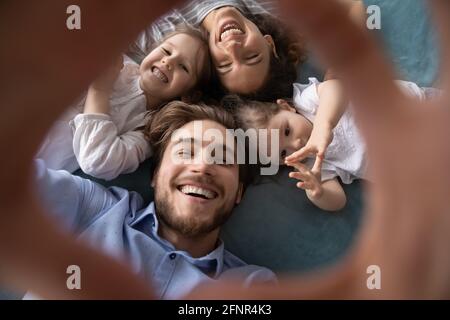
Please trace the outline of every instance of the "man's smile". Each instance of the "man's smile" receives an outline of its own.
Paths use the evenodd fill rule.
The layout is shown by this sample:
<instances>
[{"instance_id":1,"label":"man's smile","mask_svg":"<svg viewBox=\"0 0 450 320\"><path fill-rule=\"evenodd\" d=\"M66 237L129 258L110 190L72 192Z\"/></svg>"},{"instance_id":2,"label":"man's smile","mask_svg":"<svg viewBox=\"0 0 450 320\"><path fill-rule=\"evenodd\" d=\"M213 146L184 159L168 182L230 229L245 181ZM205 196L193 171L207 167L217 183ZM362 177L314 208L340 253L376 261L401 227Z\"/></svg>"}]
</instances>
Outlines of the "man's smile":
<instances>
[{"instance_id":1,"label":"man's smile","mask_svg":"<svg viewBox=\"0 0 450 320\"><path fill-rule=\"evenodd\" d=\"M207 200L211 200L217 198L217 193L214 191L203 187L192 185L182 185L184 186L179 186L178 189L184 194L189 196L198 197Z\"/></svg>"}]
</instances>

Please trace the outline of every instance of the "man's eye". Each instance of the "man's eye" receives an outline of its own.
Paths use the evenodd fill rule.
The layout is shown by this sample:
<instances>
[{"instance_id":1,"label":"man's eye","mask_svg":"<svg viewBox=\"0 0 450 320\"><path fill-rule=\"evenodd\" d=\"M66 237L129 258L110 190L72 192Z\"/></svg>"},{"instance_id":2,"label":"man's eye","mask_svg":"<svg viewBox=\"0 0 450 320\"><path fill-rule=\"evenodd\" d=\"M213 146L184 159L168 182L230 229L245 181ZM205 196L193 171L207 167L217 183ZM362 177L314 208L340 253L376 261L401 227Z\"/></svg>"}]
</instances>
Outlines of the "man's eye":
<instances>
[{"instance_id":1,"label":"man's eye","mask_svg":"<svg viewBox=\"0 0 450 320\"><path fill-rule=\"evenodd\" d=\"M178 151L177 154L182 158L189 159L193 157L193 156L192 152L190 152L187 150L183 150L185 149Z\"/></svg>"},{"instance_id":2,"label":"man's eye","mask_svg":"<svg viewBox=\"0 0 450 320\"><path fill-rule=\"evenodd\" d=\"M161 47L161 49L164 53L164 54L168 55L172 55L170 54L172 53L163 47Z\"/></svg>"},{"instance_id":3,"label":"man's eye","mask_svg":"<svg viewBox=\"0 0 450 320\"><path fill-rule=\"evenodd\" d=\"M251 60L256 58L260 55L258 54L254 54L252 55L248 57L247 56L247 60Z\"/></svg>"},{"instance_id":4,"label":"man's eye","mask_svg":"<svg viewBox=\"0 0 450 320\"><path fill-rule=\"evenodd\" d=\"M284 134L286 135L284 136L289 136L290 132L290 128L288 127L286 127L285 130Z\"/></svg>"}]
</instances>

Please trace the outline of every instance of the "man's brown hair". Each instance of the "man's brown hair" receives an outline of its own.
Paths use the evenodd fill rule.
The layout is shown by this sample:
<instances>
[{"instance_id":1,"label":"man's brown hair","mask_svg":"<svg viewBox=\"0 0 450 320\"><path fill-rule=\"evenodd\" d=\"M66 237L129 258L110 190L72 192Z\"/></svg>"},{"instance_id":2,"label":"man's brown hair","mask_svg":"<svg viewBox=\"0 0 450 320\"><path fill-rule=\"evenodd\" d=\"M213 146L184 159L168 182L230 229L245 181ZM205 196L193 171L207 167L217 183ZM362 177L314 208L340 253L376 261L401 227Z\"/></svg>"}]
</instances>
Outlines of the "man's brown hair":
<instances>
[{"instance_id":1,"label":"man's brown hair","mask_svg":"<svg viewBox=\"0 0 450 320\"><path fill-rule=\"evenodd\" d=\"M159 110L149 113L148 120L144 130L144 134L151 145L153 149L153 156L155 163L155 171L158 170L164 153L173 133L188 123L193 121L202 120L210 120L218 123L222 125L227 129L236 129L236 123L232 113L220 106L207 105L203 103L195 104L190 104L177 100L169 103ZM255 175L248 164L239 164L239 179L243 184L244 190L253 179Z\"/></svg>"},{"instance_id":2,"label":"man's brown hair","mask_svg":"<svg viewBox=\"0 0 450 320\"><path fill-rule=\"evenodd\" d=\"M213 121L222 125L227 129L236 129L236 123L232 114L224 108L219 106L211 106L203 103L195 104L190 104L177 100L169 103L159 110L149 113L148 120L144 130L144 134L151 145L153 149L153 157L156 165L155 170L158 170L164 153L171 139L172 134L178 129L192 121L207 120ZM242 163L239 167L239 176L240 180L243 184L244 188L248 185L252 178L248 166Z\"/></svg>"},{"instance_id":3,"label":"man's brown hair","mask_svg":"<svg viewBox=\"0 0 450 320\"><path fill-rule=\"evenodd\" d=\"M153 156L158 167L165 150L171 139L172 134L178 129L190 122L200 120L210 120L218 123L222 125L227 129L235 129L235 122L231 113L220 107L216 106L210 106L202 103L196 104L190 104L177 100L169 103L157 111L151 112L148 117L149 119L144 130L144 134L152 146L154 154Z\"/></svg>"}]
</instances>

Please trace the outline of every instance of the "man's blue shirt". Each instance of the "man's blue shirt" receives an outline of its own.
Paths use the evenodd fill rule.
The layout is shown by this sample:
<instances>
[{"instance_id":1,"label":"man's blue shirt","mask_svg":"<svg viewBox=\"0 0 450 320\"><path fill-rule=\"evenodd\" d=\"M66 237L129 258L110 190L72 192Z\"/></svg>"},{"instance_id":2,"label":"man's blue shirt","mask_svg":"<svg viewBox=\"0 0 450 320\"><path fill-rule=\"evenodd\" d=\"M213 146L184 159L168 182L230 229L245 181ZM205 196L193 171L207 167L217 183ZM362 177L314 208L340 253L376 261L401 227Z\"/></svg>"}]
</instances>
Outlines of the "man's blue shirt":
<instances>
[{"instance_id":1,"label":"man's blue shirt","mask_svg":"<svg viewBox=\"0 0 450 320\"><path fill-rule=\"evenodd\" d=\"M154 289L157 297L164 299L180 298L199 284L234 278L241 280L244 286L262 282L276 282L275 274L268 269L252 265L248 265L224 249L224 245L221 240L215 250L200 258L193 258L187 252L176 250L172 244L158 236L158 222L153 202L145 208L141 195L116 187L106 188L94 182L72 175L68 172L47 170L42 161L37 160L37 182L43 201L67 229L74 232L93 246L130 265L133 271L145 278Z\"/></svg>"}]
</instances>

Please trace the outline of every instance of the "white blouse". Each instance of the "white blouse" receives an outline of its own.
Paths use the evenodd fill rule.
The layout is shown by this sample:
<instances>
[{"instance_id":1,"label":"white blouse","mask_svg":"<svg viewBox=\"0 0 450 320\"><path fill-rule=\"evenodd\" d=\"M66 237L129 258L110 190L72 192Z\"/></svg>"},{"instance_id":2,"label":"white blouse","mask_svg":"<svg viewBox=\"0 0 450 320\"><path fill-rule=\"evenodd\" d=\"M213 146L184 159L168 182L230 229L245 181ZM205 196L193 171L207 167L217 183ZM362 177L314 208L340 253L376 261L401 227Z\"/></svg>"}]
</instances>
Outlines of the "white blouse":
<instances>
[{"instance_id":1,"label":"white blouse","mask_svg":"<svg viewBox=\"0 0 450 320\"><path fill-rule=\"evenodd\" d=\"M350 184L353 180L361 178L368 179L367 172L367 157L365 144L362 136L357 126L352 113L352 106L350 105L346 110L333 131L334 137L325 154L322 169L322 181L330 180L336 177L340 177L343 183ZM309 84L303 85L295 82L293 100L297 111L313 123L319 105L318 86L321 83L315 78L309 78ZM414 82L396 81L405 94L421 99L425 99L425 94L423 89L419 87ZM316 159L307 159L306 164L311 167Z\"/></svg>"},{"instance_id":2,"label":"white blouse","mask_svg":"<svg viewBox=\"0 0 450 320\"><path fill-rule=\"evenodd\" d=\"M141 129L145 124L145 116L147 112L145 96L139 85L139 65L124 56L124 66L116 80L110 100L110 114L82 114L86 97L84 96L79 103L73 104L60 119L56 122L47 136L36 157L43 159L48 167L57 170L61 169L72 172L80 168L86 173L95 177L107 180L115 179L120 174L135 171L141 162L151 156L151 148Z\"/></svg>"}]
</instances>

